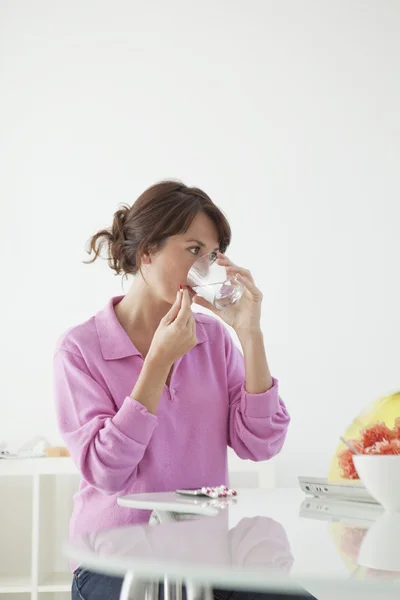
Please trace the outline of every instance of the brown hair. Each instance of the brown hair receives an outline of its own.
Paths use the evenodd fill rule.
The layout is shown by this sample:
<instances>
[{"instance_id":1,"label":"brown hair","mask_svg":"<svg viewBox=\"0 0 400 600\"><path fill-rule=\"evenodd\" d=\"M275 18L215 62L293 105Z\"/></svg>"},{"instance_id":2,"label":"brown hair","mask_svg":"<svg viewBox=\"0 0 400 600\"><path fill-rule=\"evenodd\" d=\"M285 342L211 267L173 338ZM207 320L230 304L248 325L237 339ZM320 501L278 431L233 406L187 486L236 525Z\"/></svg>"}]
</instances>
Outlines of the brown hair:
<instances>
[{"instance_id":1,"label":"brown hair","mask_svg":"<svg viewBox=\"0 0 400 600\"><path fill-rule=\"evenodd\" d=\"M218 231L220 251L224 253L231 240L231 231L228 221L222 212L201 189L187 186L180 182L172 181L165 181L156 184L147 189L136 201L131 207L125 205L115 212L112 225L109 229L105 229L98 232L89 240L88 254L94 253L94 257L87 262L92 263L99 257L104 245L107 250L107 259L111 268L118 274L135 274L140 269L141 257L148 252L160 249L168 237L186 232L196 215L201 212L205 213L214 223Z\"/></svg>"}]
</instances>

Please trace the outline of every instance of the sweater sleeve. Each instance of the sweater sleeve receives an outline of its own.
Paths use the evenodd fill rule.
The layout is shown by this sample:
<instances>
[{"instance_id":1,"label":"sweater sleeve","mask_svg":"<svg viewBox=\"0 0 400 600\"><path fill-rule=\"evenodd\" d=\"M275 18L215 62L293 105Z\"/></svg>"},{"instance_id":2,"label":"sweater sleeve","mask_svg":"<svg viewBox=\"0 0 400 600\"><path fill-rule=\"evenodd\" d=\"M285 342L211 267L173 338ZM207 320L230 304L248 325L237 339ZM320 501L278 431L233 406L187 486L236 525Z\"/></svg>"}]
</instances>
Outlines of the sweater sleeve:
<instances>
[{"instance_id":1,"label":"sweater sleeve","mask_svg":"<svg viewBox=\"0 0 400 600\"><path fill-rule=\"evenodd\" d=\"M285 439L290 419L286 408L278 393L278 381L273 379L273 387L264 393L256 394L247 393L245 387L245 376L244 357L233 341L228 331L224 328L225 348L229 401L229 429L228 444L240 458L256 461L267 460L278 454L282 447Z\"/></svg>"},{"instance_id":2,"label":"sweater sleeve","mask_svg":"<svg viewBox=\"0 0 400 600\"><path fill-rule=\"evenodd\" d=\"M135 479L137 468L149 443L158 421L156 416L151 414L139 403L129 396L125 398L119 411L109 394L91 375L82 356L63 349L57 349L54 360L54 391L58 424L61 434L68 449L83 478L91 485L105 494L115 494L129 489L131 482Z\"/></svg>"}]
</instances>

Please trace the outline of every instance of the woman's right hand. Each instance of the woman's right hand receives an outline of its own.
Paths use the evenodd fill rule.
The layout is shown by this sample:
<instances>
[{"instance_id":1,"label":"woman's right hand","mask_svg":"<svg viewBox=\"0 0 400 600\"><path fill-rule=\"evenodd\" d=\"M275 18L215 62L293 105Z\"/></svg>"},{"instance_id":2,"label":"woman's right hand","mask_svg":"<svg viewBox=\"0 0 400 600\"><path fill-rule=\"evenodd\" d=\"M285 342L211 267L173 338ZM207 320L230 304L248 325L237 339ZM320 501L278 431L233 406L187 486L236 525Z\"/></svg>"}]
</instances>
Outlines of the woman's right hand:
<instances>
[{"instance_id":1,"label":"woman's right hand","mask_svg":"<svg viewBox=\"0 0 400 600\"><path fill-rule=\"evenodd\" d=\"M191 309L191 302L188 290L178 292L176 300L169 311L162 319L155 333L147 356L151 361L155 361L159 364L166 367L172 367L176 360L185 354L195 346L197 342L196 329L196 322Z\"/></svg>"}]
</instances>

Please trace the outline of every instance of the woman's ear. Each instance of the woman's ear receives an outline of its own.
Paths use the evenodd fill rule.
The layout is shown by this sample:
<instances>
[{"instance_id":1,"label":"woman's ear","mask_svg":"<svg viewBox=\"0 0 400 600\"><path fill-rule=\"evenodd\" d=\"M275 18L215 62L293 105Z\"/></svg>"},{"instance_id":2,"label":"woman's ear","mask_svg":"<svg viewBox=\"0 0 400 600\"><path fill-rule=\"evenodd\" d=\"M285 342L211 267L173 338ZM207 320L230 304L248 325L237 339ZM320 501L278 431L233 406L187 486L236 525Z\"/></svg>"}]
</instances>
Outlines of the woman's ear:
<instances>
[{"instance_id":1,"label":"woman's ear","mask_svg":"<svg viewBox=\"0 0 400 600\"><path fill-rule=\"evenodd\" d=\"M162 248L158 245L154 244L154 245L147 246L147 247L143 252L141 256L141 263L144 265L148 265L152 264L153 260L158 254L161 249Z\"/></svg>"},{"instance_id":2,"label":"woman's ear","mask_svg":"<svg viewBox=\"0 0 400 600\"><path fill-rule=\"evenodd\" d=\"M146 265L152 264L151 263L151 257L150 253L144 253L141 258L141 264Z\"/></svg>"},{"instance_id":3,"label":"woman's ear","mask_svg":"<svg viewBox=\"0 0 400 600\"><path fill-rule=\"evenodd\" d=\"M141 256L141 264L146 265L147 265L151 264L152 260L152 248L148 246L146 246Z\"/></svg>"}]
</instances>

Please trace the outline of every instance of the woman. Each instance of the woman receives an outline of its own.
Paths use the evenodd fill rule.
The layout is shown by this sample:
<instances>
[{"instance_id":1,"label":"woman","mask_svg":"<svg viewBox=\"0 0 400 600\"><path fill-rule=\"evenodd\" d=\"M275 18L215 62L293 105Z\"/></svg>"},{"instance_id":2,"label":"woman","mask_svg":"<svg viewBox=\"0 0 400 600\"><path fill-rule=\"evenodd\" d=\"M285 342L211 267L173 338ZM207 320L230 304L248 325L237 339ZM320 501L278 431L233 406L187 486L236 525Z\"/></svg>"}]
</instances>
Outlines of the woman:
<instances>
[{"instance_id":1,"label":"woman","mask_svg":"<svg viewBox=\"0 0 400 600\"><path fill-rule=\"evenodd\" d=\"M249 272L232 264L224 254L230 242L231 232L227 219L203 191L167 180L146 190L132 206L116 211L111 229L96 233L89 244L95 260L106 245L110 267L118 274L135 275L132 286L124 297L113 298L96 316L68 331L60 340L55 355L55 394L59 426L66 444L82 475L80 490L76 496L71 524L71 537L148 520L148 513L118 507L117 498L122 494L170 490L227 484L227 446L231 446L239 457L256 461L269 459L279 452L285 439L289 418L267 364L260 323L262 295ZM244 292L239 302L220 312L200 297L193 297L185 286L189 269L199 256L215 252L215 259L243 282ZM121 579L97 575L77 568L74 576L73 597L77 599L119 598ZM215 318L191 311L191 301L213 310L237 333L244 355L235 346L226 328Z\"/></svg>"}]
</instances>

